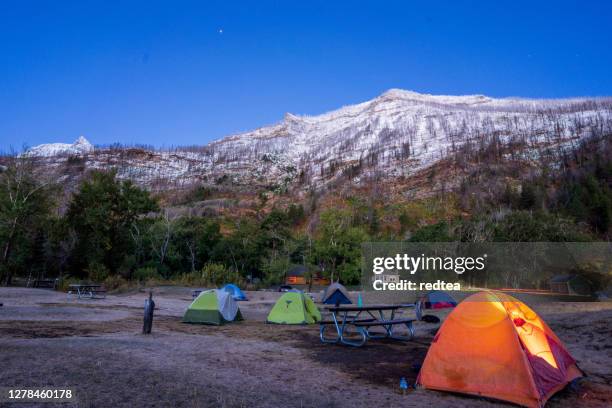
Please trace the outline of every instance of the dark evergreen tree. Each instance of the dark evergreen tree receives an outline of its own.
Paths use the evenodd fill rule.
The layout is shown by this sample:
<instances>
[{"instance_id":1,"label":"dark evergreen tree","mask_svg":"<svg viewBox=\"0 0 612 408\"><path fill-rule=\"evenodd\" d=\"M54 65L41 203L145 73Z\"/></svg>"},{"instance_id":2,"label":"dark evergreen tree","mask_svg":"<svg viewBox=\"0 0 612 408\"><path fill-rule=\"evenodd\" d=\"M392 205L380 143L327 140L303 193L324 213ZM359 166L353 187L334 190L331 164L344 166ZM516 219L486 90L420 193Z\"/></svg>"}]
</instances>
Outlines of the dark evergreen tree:
<instances>
[{"instance_id":1,"label":"dark evergreen tree","mask_svg":"<svg viewBox=\"0 0 612 408\"><path fill-rule=\"evenodd\" d=\"M129 181L122 181L117 180L115 171L106 172L95 171L81 185L79 189L73 196L66 215L66 220L77 236L77 241L71 260L71 269L73 274L82 276L90 263L103 264L111 273L115 272L126 256L132 253L132 240L130 236L130 229L140 216L159 210L156 201L152 199L147 191L139 188Z\"/></svg>"}]
</instances>

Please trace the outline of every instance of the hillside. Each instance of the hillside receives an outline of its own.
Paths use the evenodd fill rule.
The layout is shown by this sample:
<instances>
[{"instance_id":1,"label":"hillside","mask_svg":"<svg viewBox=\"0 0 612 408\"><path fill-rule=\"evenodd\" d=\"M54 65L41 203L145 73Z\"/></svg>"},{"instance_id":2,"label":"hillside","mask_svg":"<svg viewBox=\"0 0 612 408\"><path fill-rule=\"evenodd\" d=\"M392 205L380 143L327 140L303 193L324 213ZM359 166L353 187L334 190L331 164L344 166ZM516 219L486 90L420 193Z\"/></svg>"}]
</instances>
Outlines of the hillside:
<instances>
[{"instance_id":1,"label":"hillside","mask_svg":"<svg viewBox=\"0 0 612 408\"><path fill-rule=\"evenodd\" d=\"M0 198L4 207L5 265L12 259L18 267L5 269L3 280L50 271L98 281L119 276L128 280L179 277L191 283L257 280L278 284L292 264L307 264L347 283L358 283L361 271L361 244L368 241L553 242L609 240L612 228L612 99L529 100L525 99L495 99L482 96L429 96L394 89L370 101L313 117L287 115L280 123L216 141L207 145L166 150L126 146L94 147L82 137L73 144L40 145L23 153L17 161L5 156Z\"/></svg>"},{"instance_id":2,"label":"hillside","mask_svg":"<svg viewBox=\"0 0 612 408\"><path fill-rule=\"evenodd\" d=\"M50 144L34 147L25 153L47 170L53 169L67 186L74 185L90 169L116 169L120 178L129 179L155 192L185 190L205 186L225 191L251 193L255 191L287 192L302 198L307 191L335 191L362 187L382 182L396 193L409 197L428 195L435 191L458 188L473 169L482 169L483 161L491 161L486 166L508 164L520 173L528 174L555 167L564 155L590 135L608 133L612 127L612 98L543 100L516 98L496 99L480 95L460 96L437 96L393 89L369 101L316 116L300 116L287 113L279 123L221 139L206 145L163 150L118 146L94 148L82 137L73 145Z\"/></svg>"}]
</instances>

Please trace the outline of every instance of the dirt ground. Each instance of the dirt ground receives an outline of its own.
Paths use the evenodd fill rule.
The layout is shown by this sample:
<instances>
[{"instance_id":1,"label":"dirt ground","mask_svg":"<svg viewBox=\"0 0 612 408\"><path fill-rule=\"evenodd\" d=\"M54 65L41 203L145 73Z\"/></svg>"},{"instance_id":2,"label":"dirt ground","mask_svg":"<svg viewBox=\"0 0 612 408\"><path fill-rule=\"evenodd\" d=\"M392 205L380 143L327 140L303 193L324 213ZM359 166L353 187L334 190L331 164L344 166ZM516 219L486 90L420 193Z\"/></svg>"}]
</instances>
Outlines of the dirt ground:
<instances>
[{"instance_id":1,"label":"dirt ground","mask_svg":"<svg viewBox=\"0 0 612 408\"><path fill-rule=\"evenodd\" d=\"M239 302L245 321L218 327L183 324L180 320L191 299L189 288L162 287L155 290L156 311L152 336L142 336L142 308L146 293L110 295L105 299L87 300L68 299L65 294L42 289L0 288L0 358L0 387L70 387L76 390L77 402L67 406L96 407L299 407L499 407L512 405L479 398L425 390L411 390L405 395L400 393L399 378L404 377L413 384L438 324L417 323L415 340L409 342L373 341L358 349L321 343L318 338L318 326L286 326L265 324L265 317L279 294L271 292L249 292L250 302ZM547 407L608 407L612 405L612 303L544 303L532 305L564 342L587 375L580 383L555 395L548 403ZM0 402L0 406L38 406L30 405Z\"/></svg>"}]
</instances>

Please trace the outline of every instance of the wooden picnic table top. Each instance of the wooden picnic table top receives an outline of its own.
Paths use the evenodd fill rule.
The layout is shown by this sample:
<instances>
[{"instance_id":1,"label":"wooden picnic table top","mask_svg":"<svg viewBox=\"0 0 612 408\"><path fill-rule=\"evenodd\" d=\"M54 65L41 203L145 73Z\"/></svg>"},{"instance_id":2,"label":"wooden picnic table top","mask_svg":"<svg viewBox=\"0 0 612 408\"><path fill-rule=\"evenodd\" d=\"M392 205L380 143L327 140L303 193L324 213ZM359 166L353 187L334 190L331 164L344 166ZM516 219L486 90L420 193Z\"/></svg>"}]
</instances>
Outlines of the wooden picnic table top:
<instances>
[{"instance_id":1,"label":"wooden picnic table top","mask_svg":"<svg viewBox=\"0 0 612 408\"><path fill-rule=\"evenodd\" d=\"M383 310L396 310L406 306L399 304L373 304L371 305L365 305L361 306L353 305L346 305L332 306L326 308L331 312L354 311L360 311Z\"/></svg>"}]
</instances>

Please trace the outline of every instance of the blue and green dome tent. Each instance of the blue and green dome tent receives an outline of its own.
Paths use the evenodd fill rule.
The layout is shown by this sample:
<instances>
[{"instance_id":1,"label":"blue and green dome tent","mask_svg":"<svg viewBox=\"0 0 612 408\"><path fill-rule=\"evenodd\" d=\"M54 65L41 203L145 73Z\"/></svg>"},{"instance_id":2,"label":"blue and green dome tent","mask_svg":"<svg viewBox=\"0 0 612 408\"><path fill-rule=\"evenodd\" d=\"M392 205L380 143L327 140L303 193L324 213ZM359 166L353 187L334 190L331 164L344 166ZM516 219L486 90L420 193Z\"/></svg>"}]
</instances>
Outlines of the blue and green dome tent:
<instances>
[{"instance_id":1,"label":"blue and green dome tent","mask_svg":"<svg viewBox=\"0 0 612 408\"><path fill-rule=\"evenodd\" d=\"M246 296L241 290L239 287L234 284L229 283L222 287L221 290L225 291L232 295L233 299L239 301L244 301L248 300Z\"/></svg>"},{"instance_id":2,"label":"blue and green dome tent","mask_svg":"<svg viewBox=\"0 0 612 408\"><path fill-rule=\"evenodd\" d=\"M239 308L236 302L229 293L224 291L214 289L201 292L197 298L192 302L186 311L183 318L183 322L188 323L193 323L219 325L229 322L242 320L242 316Z\"/></svg>"}]
</instances>

